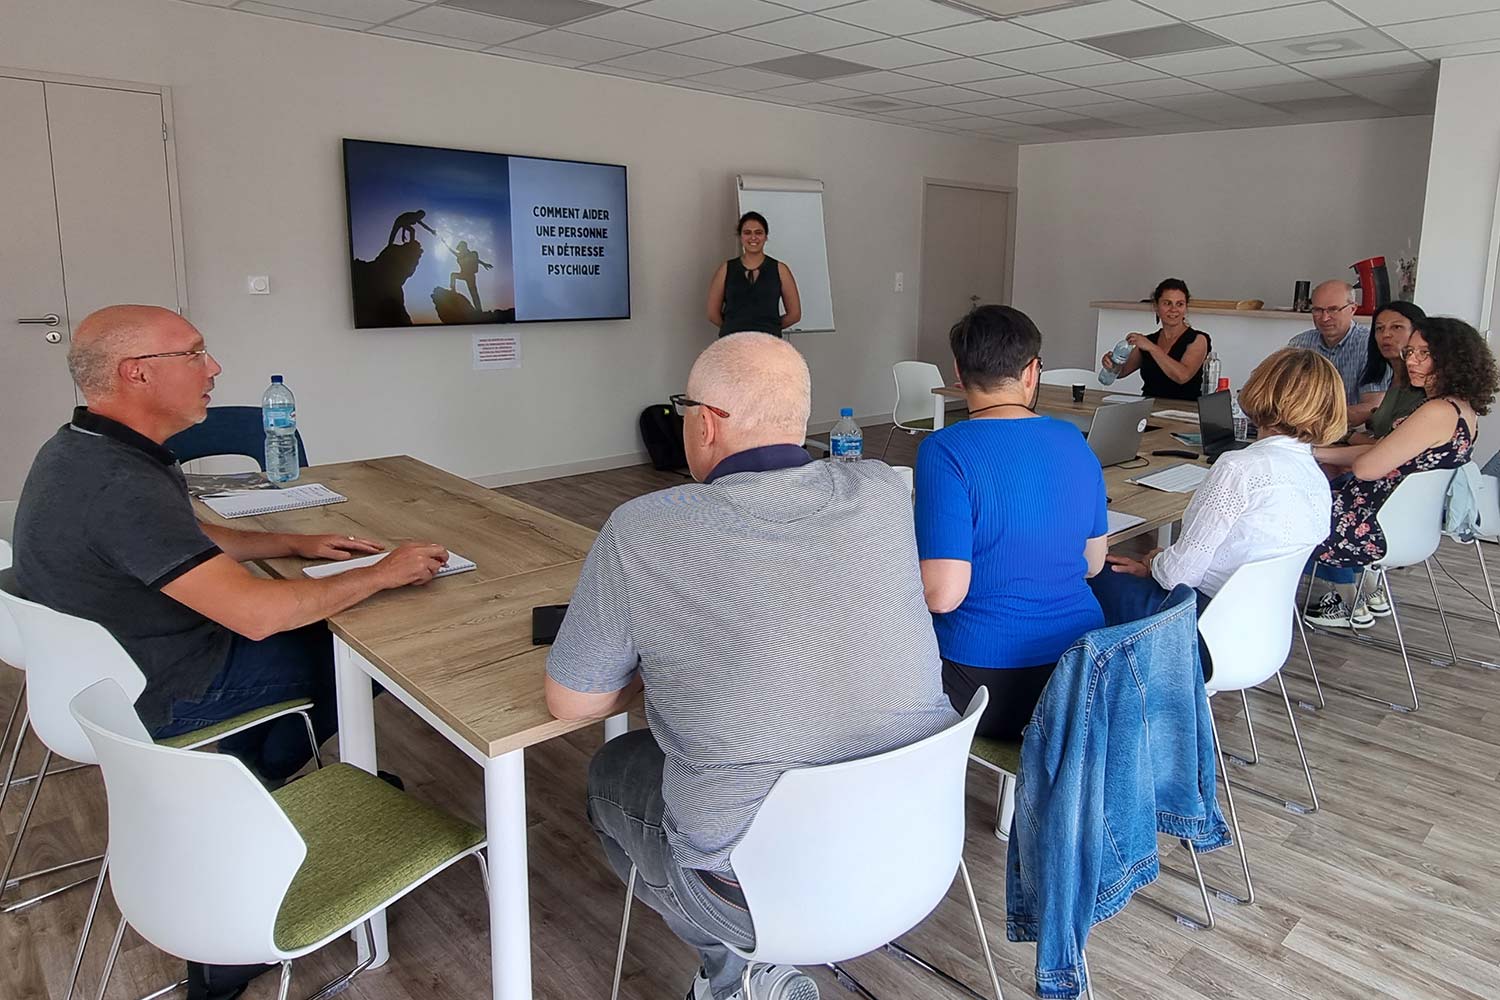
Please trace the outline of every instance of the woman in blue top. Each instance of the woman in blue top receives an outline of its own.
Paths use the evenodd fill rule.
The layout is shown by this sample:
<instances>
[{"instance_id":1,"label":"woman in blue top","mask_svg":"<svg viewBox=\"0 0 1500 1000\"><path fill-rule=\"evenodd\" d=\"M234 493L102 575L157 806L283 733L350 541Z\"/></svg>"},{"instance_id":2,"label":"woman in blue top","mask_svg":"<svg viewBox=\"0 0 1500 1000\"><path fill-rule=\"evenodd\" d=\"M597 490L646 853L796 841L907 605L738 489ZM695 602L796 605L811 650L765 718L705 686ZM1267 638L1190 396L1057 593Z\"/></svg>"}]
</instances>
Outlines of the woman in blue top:
<instances>
[{"instance_id":1,"label":"woman in blue top","mask_svg":"<svg viewBox=\"0 0 1500 1000\"><path fill-rule=\"evenodd\" d=\"M1107 500L1101 467L1076 426L1034 412L1042 366L1040 332L1026 315L1007 306L979 306L950 330L950 342L971 418L929 435L919 447L915 477L917 538L924 589L942 654L945 689L955 707L965 706L980 685L990 689L990 703L979 725L980 736L1018 741L1058 658L1081 634L1104 625L1104 616L1086 580L1102 569L1107 549Z\"/></svg>"}]
</instances>

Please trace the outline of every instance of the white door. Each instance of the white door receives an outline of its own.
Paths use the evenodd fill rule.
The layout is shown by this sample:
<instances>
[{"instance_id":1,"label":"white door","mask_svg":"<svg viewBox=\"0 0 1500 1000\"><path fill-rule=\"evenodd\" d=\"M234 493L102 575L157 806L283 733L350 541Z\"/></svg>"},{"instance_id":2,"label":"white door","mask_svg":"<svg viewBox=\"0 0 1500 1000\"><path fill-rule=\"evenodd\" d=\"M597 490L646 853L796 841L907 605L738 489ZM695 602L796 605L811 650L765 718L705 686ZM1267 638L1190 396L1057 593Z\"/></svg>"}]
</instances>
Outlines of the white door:
<instances>
[{"instance_id":1,"label":"white door","mask_svg":"<svg viewBox=\"0 0 1500 1000\"><path fill-rule=\"evenodd\" d=\"M936 364L951 379L954 365L948 343L948 331L975 304L1007 303L1011 193L928 183L924 193L923 232L921 267L921 298L917 358Z\"/></svg>"},{"instance_id":2,"label":"white door","mask_svg":"<svg viewBox=\"0 0 1500 1000\"><path fill-rule=\"evenodd\" d=\"M0 210L11 224L12 239L0 240L0 368L3 380L4 418L0 422L0 500L17 497L36 449L68 418L76 397L65 363L72 325L102 305L127 302L180 308L161 94L0 77L0 135L6 136L6 154L0 157ZM23 323L55 314L57 324Z\"/></svg>"},{"instance_id":3,"label":"white door","mask_svg":"<svg viewBox=\"0 0 1500 1000\"><path fill-rule=\"evenodd\" d=\"M5 153L0 156L0 217L8 221L7 237L0 239L0 368L3 372L3 414L0 418L0 501L17 498L33 456L45 439L68 419L74 398L72 382L66 368L68 320L49 146L44 87L40 82L0 78L0 135L4 136Z\"/></svg>"}]
</instances>

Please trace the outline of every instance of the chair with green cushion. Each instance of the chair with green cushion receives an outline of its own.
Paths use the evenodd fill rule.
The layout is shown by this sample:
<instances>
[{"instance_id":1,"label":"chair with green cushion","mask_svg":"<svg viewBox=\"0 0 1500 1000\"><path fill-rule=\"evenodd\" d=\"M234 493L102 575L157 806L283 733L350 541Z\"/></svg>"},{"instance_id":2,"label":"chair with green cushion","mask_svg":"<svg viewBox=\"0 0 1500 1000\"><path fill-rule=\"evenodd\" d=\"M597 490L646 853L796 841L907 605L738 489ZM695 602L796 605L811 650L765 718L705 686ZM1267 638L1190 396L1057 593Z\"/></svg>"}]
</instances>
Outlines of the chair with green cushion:
<instances>
[{"instance_id":1,"label":"chair with green cushion","mask_svg":"<svg viewBox=\"0 0 1500 1000\"><path fill-rule=\"evenodd\" d=\"M101 997L126 923L154 945L185 960L215 965L282 964L279 1000L287 998L292 962L358 927L423 882L467 856L477 859L488 891L482 829L430 807L372 775L344 763L323 768L270 794L241 762L229 756L191 753L152 743L124 690L112 680L101 681L75 696L70 708L90 740L106 781L114 892L123 920L105 967ZM335 993L372 961L373 956L316 995Z\"/></svg>"},{"instance_id":2,"label":"chair with green cushion","mask_svg":"<svg viewBox=\"0 0 1500 1000\"><path fill-rule=\"evenodd\" d=\"M977 736L971 744L969 759L999 775L998 805L994 833L998 840L1008 840L1014 804L1015 778L1020 766L1021 744L1001 741Z\"/></svg>"},{"instance_id":3,"label":"chair with green cushion","mask_svg":"<svg viewBox=\"0 0 1500 1000\"><path fill-rule=\"evenodd\" d=\"M86 914L66 997L70 1000L108 870L107 854L81 859L11 878L44 779L54 773L47 771L54 755L83 764L96 764L93 748L69 712L68 703L81 690L103 679L113 679L134 701L145 688L146 680L140 669L110 633L97 623L59 612L18 596L12 570L0 571L0 602L16 630L28 683L26 708L8 770L13 769L20 743L32 728L46 748L0 879L0 900L5 890L23 882L100 861L98 873L3 906L5 913L28 906L92 881L95 890ZM259 708L206 728L171 738L168 745L185 750L199 749L253 727L293 714L301 715L319 765L317 743L308 713L313 704L309 699L295 699Z\"/></svg>"},{"instance_id":4,"label":"chair with green cushion","mask_svg":"<svg viewBox=\"0 0 1500 1000\"><path fill-rule=\"evenodd\" d=\"M896 429L901 429L912 435L933 431L933 390L946 384L940 369L936 365L918 361L901 361L892 365L896 388L896 398L892 416L893 426L880 456L884 458Z\"/></svg>"}]
</instances>

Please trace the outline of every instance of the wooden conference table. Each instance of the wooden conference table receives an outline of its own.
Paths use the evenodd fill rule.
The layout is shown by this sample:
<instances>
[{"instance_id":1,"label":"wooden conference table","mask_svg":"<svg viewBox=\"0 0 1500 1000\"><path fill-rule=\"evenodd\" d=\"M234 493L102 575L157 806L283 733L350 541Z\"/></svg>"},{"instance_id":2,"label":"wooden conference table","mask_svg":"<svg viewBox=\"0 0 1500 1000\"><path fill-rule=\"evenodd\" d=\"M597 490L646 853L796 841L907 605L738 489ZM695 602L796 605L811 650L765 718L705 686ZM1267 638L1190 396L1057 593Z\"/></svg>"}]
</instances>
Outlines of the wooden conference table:
<instances>
[{"instance_id":1,"label":"wooden conference table","mask_svg":"<svg viewBox=\"0 0 1500 1000\"><path fill-rule=\"evenodd\" d=\"M1183 462L1206 465L1203 460L1151 455L1152 450L1197 451L1171 437L1171 432L1197 433L1197 422L1180 422L1152 416L1148 424L1157 428L1146 432L1142 437L1139 451L1140 461L1103 469L1110 510L1144 518L1143 522L1111 534L1109 538L1111 545L1156 530L1162 545L1170 543L1170 526L1181 518L1192 497L1192 493L1170 493L1141 486L1131 481ZM1108 391L1086 389L1083 403L1074 403L1069 386L1042 385L1039 392L1037 411L1043 413L1069 413L1090 416L1103 404ZM935 417L949 399L965 399L963 391L953 385L934 389ZM1178 410L1197 414L1197 401L1163 400L1153 410Z\"/></svg>"},{"instance_id":2,"label":"wooden conference table","mask_svg":"<svg viewBox=\"0 0 1500 1000\"><path fill-rule=\"evenodd\" d=\"M403 456L311 467L302 471L302 481L321 483L349 498L345 503L224 522L199 503L198 515L207 522L277 531L355 535L391 545L413 539L436 541L476 562L478 569L421 586L383 592L328 620L335 642L341 759L373 773L377 769L372 678L483 768L489 859L492 987L495 1000L530 1000L532 992L524 748L591 724L555 720L544 704L545 648L531 645L531 608L568 602L595 532L407 457ZM307 561L290 557L260 564L276 578L298 578ZM384 963L388 954L383 914L376 922L375 964ZM627 728L623 713L606 722L606 735L617 735ZM355 935L364 959L363 935Z\"/></svg>"}]
</instances>

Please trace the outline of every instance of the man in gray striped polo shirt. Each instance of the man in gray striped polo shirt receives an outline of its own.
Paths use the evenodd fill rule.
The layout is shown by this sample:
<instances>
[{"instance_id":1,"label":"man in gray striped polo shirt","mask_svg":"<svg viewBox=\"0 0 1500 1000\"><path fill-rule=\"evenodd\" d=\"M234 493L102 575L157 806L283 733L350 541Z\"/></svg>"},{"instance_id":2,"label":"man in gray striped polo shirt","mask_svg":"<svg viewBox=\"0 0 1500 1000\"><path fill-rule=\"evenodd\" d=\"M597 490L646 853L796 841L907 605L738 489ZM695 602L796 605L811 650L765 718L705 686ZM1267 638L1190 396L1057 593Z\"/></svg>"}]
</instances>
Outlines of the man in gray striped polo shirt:
<instances>
[{"instance_id":1,"label":"man in gray striped polo shirt","mask_svg":"<svg viewBox=\"0 0 1500 1000\"><path fill-rule=\"evenodd\" d=\"M909 491L885 463L812 461L803 447L810 406L810 376L801 355L790 344L760 332L727 335L704 351L692 368L686 396L673 398L685 415L684 444L695 482L634 499L615 510L593 545L548 663L548 704L560 719L596 718L622 711L644 684L649 726L606 743L589 767L589 813L610 863L624 881L633 862L639 869L638 892L682 939L698 948L703 963L688 1000L740 1000L741 960L724 943L752 949L755 931L729 860L777 778L784 770L866 757L926 738L957 720L941 688L939 655L920 580ZM749 1000L817 1000L817 984L793 967L771 967L752 976Z\"/></svg>"}]
</instances>

